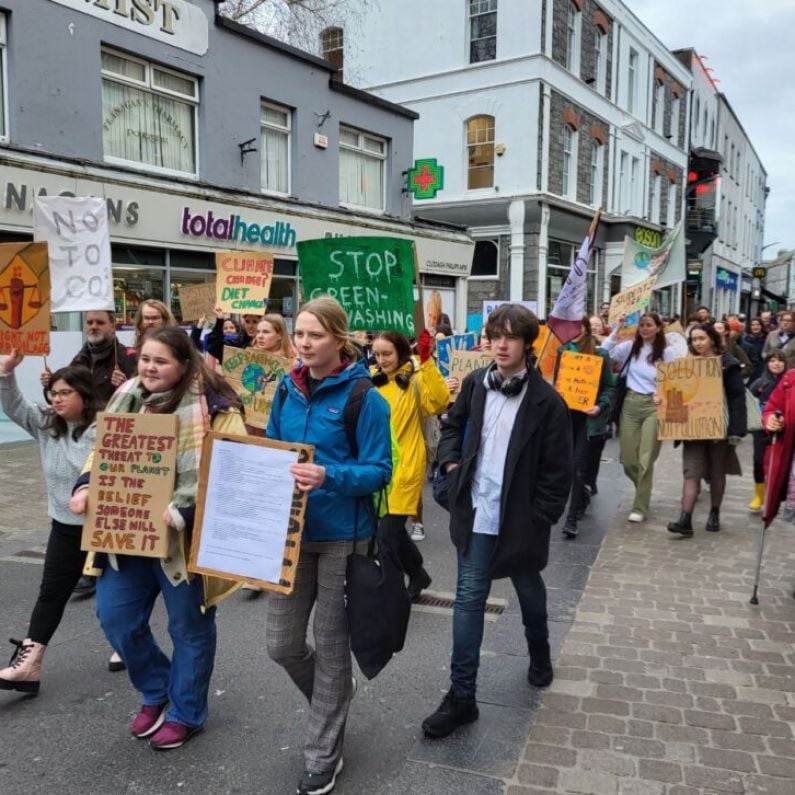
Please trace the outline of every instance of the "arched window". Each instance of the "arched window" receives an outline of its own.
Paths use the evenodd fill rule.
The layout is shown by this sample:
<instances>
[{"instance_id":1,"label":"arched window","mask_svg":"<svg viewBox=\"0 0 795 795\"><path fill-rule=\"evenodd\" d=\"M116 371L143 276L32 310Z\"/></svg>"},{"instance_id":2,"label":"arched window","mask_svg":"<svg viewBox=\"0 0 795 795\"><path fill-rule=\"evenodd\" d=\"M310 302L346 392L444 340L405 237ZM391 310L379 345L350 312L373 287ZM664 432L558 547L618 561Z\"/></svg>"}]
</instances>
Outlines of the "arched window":
<instances>
[{"instance_id":1,"label":"arched window","mask_svg":"<svg viewBox=\"0 0 795 795\"><path fill-rule=\"evenodd\" d=\"M494 186L494 146L495 120L493 116L485 115L478 115L467 121L468 189L486 188Z\"/></svg>"},{"instance_id":2,"label":"arched window","mask_svg":"<svg viewBox=\"0 0 795 795\"><path fill-rule=\"evenodd\" d=\"M343 83L344 41L344 36L342 27L329 27L320 32L320 40L321 56L332 64L335 70L331 78Z\"/></svg>"}]
</instances>

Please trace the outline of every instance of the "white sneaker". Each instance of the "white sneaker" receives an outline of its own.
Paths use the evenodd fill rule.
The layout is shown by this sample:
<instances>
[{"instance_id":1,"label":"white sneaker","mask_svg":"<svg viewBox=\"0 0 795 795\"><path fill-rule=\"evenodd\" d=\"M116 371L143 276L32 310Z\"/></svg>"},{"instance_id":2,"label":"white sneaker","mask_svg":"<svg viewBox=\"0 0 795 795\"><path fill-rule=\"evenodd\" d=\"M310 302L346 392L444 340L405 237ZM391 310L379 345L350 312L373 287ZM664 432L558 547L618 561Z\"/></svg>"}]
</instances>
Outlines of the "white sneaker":
<instances>
[{"instance_id":1,"label":"white sneaker","mask_svg":"<svg viewBox=\"0 0 795 795\"><path fill-rule=\"evenodd\" d=\"M422 522L415 522L413 525L411 535L412 540L416 541L420 541L425 540L426 536Z\"/></svg>"},{"instance_id":2,"label":"white sneaker","mask_svg":"<svg viewBox=\"0 0 795 795\"><path fill-rule=\"evenodd\" d=\"M645 518L644 514L638 511L633 510L628 517L628 521L633 523L637 523L644 522Z\"/></svg>"}]
</instances>

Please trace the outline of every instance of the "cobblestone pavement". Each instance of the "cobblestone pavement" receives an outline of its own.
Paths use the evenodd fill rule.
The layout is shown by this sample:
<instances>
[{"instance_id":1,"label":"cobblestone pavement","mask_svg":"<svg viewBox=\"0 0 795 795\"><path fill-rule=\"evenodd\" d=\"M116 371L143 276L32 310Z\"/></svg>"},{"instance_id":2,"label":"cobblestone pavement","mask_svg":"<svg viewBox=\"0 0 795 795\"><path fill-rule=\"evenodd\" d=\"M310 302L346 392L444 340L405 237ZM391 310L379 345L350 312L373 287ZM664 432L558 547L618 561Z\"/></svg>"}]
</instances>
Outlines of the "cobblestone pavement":
<instances>
[{"instance_id":1,"label":"cobblestone pavement","mask_svg":"<svg viewBox=\"0 0 795 795\"><path fill-rule=\"evenodd\" d=\"M701 495L695 511L695 537L688 539L672 536L664 525L678 516L682 455L667 445L656 470L652 515L643 526L626 523L627 500L613 519L557 662L555 680L544 696L509 793L551 792L608 795L694 795L698 793L761 793L787 795L795 793L795 613L795 528L778 521L768 530L758 607L750 604L761 521L745 509L751 495L750 442L741 445L745 477L730 479L721 513L722 531L706 534L704 525L709 507L708 492Z\"/></svg>"}]
</instances>

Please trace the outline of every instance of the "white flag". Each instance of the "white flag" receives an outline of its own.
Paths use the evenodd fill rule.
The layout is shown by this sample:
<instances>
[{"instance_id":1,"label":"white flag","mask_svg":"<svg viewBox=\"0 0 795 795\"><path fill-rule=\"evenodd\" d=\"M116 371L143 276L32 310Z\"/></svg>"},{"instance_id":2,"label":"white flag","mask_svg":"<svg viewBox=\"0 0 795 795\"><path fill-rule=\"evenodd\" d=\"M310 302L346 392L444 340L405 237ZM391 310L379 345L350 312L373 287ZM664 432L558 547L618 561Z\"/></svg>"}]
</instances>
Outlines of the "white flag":
<instances>
[{"instance_id":1,"label":"white flag","mask_svg":"<svg viewBox=\"0 0 795 795\"><path fill-rule=\"evenodd\" d=\"M114 302L111 257L108 225L107 204L104 198L86 197L39 196L35 198L34 221L34 240L48 242L52 297L52 312L103 310L114 310Z\"/></svg>"}]
</instances>

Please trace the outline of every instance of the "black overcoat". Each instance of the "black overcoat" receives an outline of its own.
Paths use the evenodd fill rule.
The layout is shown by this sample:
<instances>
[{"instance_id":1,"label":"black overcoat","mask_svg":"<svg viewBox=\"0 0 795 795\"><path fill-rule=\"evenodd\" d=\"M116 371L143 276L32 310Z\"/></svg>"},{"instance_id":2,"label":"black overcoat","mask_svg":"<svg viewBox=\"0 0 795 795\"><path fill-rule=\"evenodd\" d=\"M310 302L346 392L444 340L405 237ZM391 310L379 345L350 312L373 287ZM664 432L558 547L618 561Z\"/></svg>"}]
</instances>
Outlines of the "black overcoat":
<instances>
[{"instance_id":1,"label":"black overcoat","mask_svg":"<svg viewBox=\"0 0 795 795\"><path fill-rule=\"evenodd\" d=\"M518 573L543 570L548 560L550 529L560 517L565 507L571 485L573 461L571 424L568 409L553 387L546 383L534 368L528 374L528 385L519 408L507 451L502 489L499 536L490 567L491 577L499 578ZM483 383L486 370L482 368L472 373L464 380L461 392L443 424L437 456L441 467L454 463L460 464L448 474L451 540L460 551L467 551L474 521L471 492L480 446L487 389Z\"/></svg>"}]
</instances>

